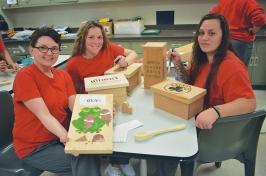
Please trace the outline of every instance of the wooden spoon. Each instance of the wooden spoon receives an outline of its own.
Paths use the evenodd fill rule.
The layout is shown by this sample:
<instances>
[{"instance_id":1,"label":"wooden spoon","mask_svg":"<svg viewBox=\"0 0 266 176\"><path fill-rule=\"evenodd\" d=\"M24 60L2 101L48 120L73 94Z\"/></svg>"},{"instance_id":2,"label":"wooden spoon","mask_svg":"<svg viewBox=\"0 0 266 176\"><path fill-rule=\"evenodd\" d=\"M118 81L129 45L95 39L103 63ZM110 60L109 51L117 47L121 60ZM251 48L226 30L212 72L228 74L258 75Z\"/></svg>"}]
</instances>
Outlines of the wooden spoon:
<instances>
[{"instance_id":1,"label":"wooden spoon","mask_svg":"<svg viewBox=\"0 0 266 176\"><path fill-rule=\"evenodd\" d=\"M176 131L182 130L186 128L186 124L180 124L178 125L177 125L173 127L160 130L148 131L139 132L136 134L135 135L135 141L140 141L138 142L148 140L153 137L164 133Z\"/></svg>"}]
</instances>

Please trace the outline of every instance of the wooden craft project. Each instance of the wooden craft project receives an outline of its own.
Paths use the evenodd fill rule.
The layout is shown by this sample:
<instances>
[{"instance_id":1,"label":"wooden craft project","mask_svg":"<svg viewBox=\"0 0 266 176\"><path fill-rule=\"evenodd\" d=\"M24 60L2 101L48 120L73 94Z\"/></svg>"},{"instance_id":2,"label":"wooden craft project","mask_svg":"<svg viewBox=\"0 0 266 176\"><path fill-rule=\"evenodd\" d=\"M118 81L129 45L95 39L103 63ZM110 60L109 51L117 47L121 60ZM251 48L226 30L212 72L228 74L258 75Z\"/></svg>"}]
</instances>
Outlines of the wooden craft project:
<instances>
[{"instance_id":1,"label":"wooden craft project","mask_svg":"<svg viewBox=\"0 0 266 176\"><path fill-rule=\"evenodd\" d=\"M143 68L144 74L144 88L149 88L154 84L158 83L166 79L167 72L166 65L166 47L167 43L165 42L147 42L143 47L143 58L144 70Z\"/></svg>"},{"instance_id":2,"label":"wooden craft project","mask_svg":"<svg viewBox=\"0 0 266 176\"><path fill-rule=\"evenodd\" d=\"M175 48L175 52L176 51L180 54L181 58L182 61L184 62L188 61L186 62L191 62L192 52L193 43L191 43L186 45L185 45L178 48Z\"/></svg>"},{"instance_id":3,"label":"wooden craft project","mask_svg":"<svg viewBox=\"0 0 266 176\"><path fill-rule=\"evenodd\" d=\"M129 86L127 87L127 91L129 95L133 89L138 85L141 83L141 69L143 64L141 63L134 63L125 68L120 68L119 65L116 65L110 69L105 72L106 75L113 74L115 74L120 73L125 75L129 83Z\"/></svg>"},{"instance_id":4,"label":"wooden craft project","mask_svg":"<svg viewBox=\"0 0 266 176\"><path fill-rule=\"evenodd\" d=\"M124 74L114 74L112 75L108 75L93 77L86 78L84 79L85 85L85 90L90 94L113 94L114 98L114 103L119 107L121 106L123 102L127 100L127 92L126 88L129 84Z\"/></svg>"},{"instance_id":5,"label":"wooden craft project","mask_svg":"<svg viewBox=\"0 0 266 176\"><path fill-rule=\"evenodd\" d=\"M132 113L133 109L129 104L127 101L125 102L123 102L122 107L122 112L127 113L133 114Z\"/></svg>"},{"instance_id":6,"label":"wooden craft project","mask_svg":"<svg viewBox=\"0 0 266 176\"><path fill-rule=\"evenodd\" d=\"M68 134L69 141L65 144L65 153L70 153L75 155L82 154L99 154L112 153L113 131L113 95L109 94L108 95L98 94L89 95L87 94L77 94L75 101L69 129Z\"/></svg>"},{"instance_id":7,"label":"wooden craft project","mask_svg":"<svg viewBox=\"0 0 266 176\"><path fill-rule=\"evenodd\" d=\"M179 117L186 119L188 119L192 117L201 111L202 111L203 107L204 99L204 95L206 94L206 90L201 88L182 83L182 82L177 81L173 80L166 80L162 82L152 86L151 88L154 93L154 106L161 109L173 114Z\"/></svg>"},{"instance_id":8,"label":"wooden craft project","mask_svg":"<svg viewBox=\"0 0 266 176\"><path fill-rule=\"evenodd\" d=\"M186 124L181 124L177 125L173 127L160 130L148 131L138 132L135 136L135 140L139 142L148 140L155 136L166 133L171 132L182 130L186 128Z\"/></svg>"},{"instance_id":9,"label":"wooden craft project","mask_svg":"<svg viewBox=\"0 0 266 176\"><path fill-rule=\"evenodd\" d=\"M0 79L0 86L4 86L12 83L12 81L5 79Z\"/></svg>"}]
</instances>

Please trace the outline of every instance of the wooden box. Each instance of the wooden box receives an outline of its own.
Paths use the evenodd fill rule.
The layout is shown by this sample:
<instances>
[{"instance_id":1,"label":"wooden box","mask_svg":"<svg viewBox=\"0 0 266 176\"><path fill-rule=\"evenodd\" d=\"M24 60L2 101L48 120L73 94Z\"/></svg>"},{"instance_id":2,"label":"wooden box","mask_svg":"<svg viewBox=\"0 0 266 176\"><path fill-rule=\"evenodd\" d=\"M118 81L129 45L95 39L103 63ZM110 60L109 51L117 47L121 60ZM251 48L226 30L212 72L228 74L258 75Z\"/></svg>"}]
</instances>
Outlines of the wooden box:
<instances>
[{"instance_id":1,"label":"wooden box","mask_svg":"<svg viewBox=\"0 0 266 176\"><path fill-rule=\"evenodd\" d=\"M124 75L125 74L111 74L113 75L108 75L93 77L86 78L84 79L85 85L85 90L90 94L113 94L114 98L113 99L116 106L121 106L123 102L125 102L127 99L127 91L126 89L129 84L128 81Z\"/></svg>"},{"instance_id":2,"label":"wooden box","mask_svg":"<svg viewBox=\"0 0 266 176\"><path fill-rule=\"evenodd\" d=\"M166 79L167 70L166 67L166 42L148 42L144 45L143 46L143 51L144 77L144 88L149 88L154 84L158 83Z\"/></svg>"},{"instance_id":3,"label":"wooden box","mask_svg":"<svg viewBox=\"0 0 266 176\"><path fill-rule=\"evenodd\" d=\"M201 88L182 83L174 80L166 80L162 82L152 86L151 88L154 93L154 106L161 109L173 114L179 117L186 119L188 119L194 116L201 111L202 111L203 107L204 99L204 95L206 94L206 90Z\"/></svg>"},{"instance_id":4,"label":"wooden box","mask_svg":"<svg viewBox=\"0 0 266 176\"><path fill-rule=\"evenodd\" d=\"M127 93L130 94L130 93L135 87L141 83L141 71L142 63L134 63L125 68L121 68L117 65L116 65L110 69L105 72L106 75L118 73L121 73L125 75L129 83L129 86L127 88Z\"/></svg>"},{"instance_id":5,"label":"wooden box","mask_svg":"<svg viewBox=\"0 0 266 176\"><path fill-rule=\"evenodd\" d=\"M82 154L99 154L112 153L113 145L113 95L109 94L108 95L98 94L89 95L87 94L77 94L75 101L69 129L68 134L69 141L65 144L65 153L70 153L75 155Z\"/></svg>"},{"instance_id":6,"label":"wooden box","mask_svg":"<svg viewBox=\"0 0 266 176\"><path fill-rule=\"evenodd\" d=\"M176 51L180 54L181 58L182 61L185 62L183 61L191 62L192 55L193 43L192 43L185 45L178 48L175 48L175 52Z\"/></svg>"}]
</instances>

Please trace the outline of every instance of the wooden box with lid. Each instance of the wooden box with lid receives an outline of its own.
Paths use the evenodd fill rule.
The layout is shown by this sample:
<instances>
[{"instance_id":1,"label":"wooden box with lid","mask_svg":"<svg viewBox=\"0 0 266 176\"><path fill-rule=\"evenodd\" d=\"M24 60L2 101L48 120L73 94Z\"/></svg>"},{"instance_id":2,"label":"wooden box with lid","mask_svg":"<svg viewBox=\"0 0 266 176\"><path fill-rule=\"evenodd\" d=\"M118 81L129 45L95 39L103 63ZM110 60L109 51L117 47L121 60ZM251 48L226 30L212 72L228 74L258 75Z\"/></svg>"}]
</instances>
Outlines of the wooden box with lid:
<instances>
[{"instance_id":1,"label":"wooden box with lid","mask_svg":"<svg viewBox=\"0 0 266 176\"><path fill-rule=\"evenodd\" d=\"M120 73L125 75L129 83L129 86L127 88L127 93L130 94L133 89L138 85L141 83L141 73L142 63L134 63L125 68L121 68L117 65L116 65L110 69L105 72L106 75L115 74Z\"/></svg>"},{"instance_id":2,"label":"wooden box with lid","mask_svg":"<svg viewBox=\"0 0 266 176\"><path fill-rule=\"evenodd\" d=\"M204 99L204 95L206 94L206 90L201 88L182 83L182 82L177 81L173 80L166 80L162 82L154 85L151 88L154 93L154 106L177 116L185 119L189 119L194 116L201 111L202 111L203 107Z\"/></svg>"},{"instance_id":3,"label":"wooden box with lid","mask_svg":"<svg viewBox=\"0 0 266 176\"><path fill-rule=\"evenodd\" d=\"M127 91L126 89L129 84L128 81L124 75L125 74L111 74L113 75L108 75L85 78L84 80L85 84L85 90L90 94L113 94L114 98L114 101L115 105L120 107L127 99Z\"/></svg>"}]
</instances>

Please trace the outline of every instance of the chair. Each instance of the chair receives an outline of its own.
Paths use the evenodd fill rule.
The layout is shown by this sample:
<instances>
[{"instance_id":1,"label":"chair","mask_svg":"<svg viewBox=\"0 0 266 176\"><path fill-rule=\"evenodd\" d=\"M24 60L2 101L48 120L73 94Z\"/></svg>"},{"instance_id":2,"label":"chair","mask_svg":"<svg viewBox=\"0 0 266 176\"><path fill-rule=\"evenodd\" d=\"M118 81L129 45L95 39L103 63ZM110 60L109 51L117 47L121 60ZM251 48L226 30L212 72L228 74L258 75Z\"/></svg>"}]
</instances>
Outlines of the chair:
<instances>
[{"instance_id":1,"label":"chair","mask_svg":"<svg viewBox=\"0 0 266 176\"><path fill-rule=\"evenodd\" d=\"M8 91L0 91L0 106L1 104L0 113L0 166L0 176L37 176L41 174L42 172L41 170L30 167L17 157L14 151L12 141L12 131L14 120L13 99L11 95L10 95Z\"/></svg>"},{"instance_id":2,"label":"chair","mask_svg":"<svg viewBox=\"0 0 266 176\"><path fill-rule=\"evenodd\" d=\"M256 155L259 136L262 125L265 118L266 114L265 110L259 110L252 113L240 115L219 119L217 121L210 130L200 130L198 137L199 152L197 157L195 160L194 172L200 164L214 162L217 168L221 167L221 162L228 159L236 159L243 163L245 168L245 176L254 176L255 174Z\"/></svg>"}]
</instances>

